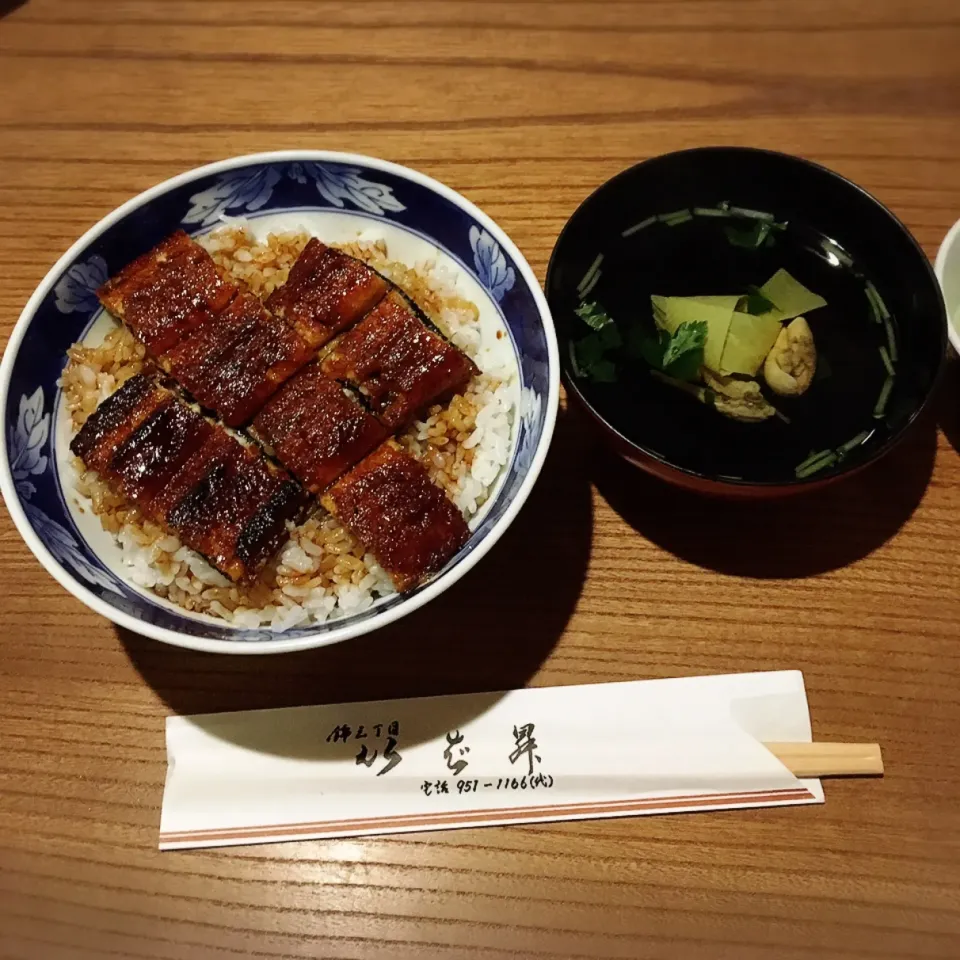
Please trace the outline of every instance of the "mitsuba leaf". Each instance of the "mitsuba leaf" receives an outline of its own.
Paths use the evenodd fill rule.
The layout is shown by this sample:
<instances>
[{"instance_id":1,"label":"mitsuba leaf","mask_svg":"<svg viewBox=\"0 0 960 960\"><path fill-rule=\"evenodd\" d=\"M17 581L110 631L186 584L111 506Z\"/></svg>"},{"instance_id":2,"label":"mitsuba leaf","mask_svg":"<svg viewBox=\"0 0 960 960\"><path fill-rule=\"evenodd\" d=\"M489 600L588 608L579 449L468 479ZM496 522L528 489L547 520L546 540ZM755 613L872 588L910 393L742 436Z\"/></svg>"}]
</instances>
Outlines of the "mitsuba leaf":
<instances>
[{"instance_id":1,"label":"mitsuba leaf","mask_svg":"<svg viewBox=\"0 0 960 960\"><path fill-rule=\"evenodd\" d=\"M592 366L603 358L604 347L599 335L595 333L585 336L576 342L576 354L578 363L583 371L588 372Z\"/></svg>"},{"instance_id":2,"label":"mitsuba leaf","mask_svg":"<svg viewBox=\"0 0 960 960\"><path fill-rule=\"evenodd\" d=\"M597 302L584 303L573 311L593 330L598 331L610 325L615 324L613 320Z\"/></svg>"}]
</instances>

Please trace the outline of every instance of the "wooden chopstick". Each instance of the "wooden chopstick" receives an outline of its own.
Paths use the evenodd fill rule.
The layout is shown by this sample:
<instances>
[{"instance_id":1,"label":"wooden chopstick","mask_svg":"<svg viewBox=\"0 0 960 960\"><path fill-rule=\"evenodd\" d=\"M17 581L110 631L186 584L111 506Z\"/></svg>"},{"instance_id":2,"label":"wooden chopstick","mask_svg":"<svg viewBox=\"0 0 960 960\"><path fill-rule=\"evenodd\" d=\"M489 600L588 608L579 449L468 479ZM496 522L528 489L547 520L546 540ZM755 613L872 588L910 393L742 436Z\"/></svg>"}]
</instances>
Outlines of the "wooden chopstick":
<instances>
[{"instance_id":1,"label":"wooden chopstick","mask_svg":"<svg viewBox=\"0 0 960 960\"><path fill-rule=\"evenodd\" d=\"M882 776L884 772L880 745L875 743L766 743L764 744L796 777L870 776Z\"/></svg>"}]
</instances>

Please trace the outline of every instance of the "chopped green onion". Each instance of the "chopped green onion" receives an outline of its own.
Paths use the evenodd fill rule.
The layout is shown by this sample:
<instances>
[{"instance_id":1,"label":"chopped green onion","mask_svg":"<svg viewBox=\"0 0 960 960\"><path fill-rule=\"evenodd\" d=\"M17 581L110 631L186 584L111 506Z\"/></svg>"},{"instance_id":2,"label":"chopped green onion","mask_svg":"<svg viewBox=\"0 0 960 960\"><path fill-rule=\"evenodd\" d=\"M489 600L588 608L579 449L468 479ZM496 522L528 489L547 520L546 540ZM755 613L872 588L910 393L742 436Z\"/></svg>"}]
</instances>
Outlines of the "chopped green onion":
<instances>
[{"instance_id":1,"label":"chopped green onion","mask_svg":"<svg viewBox=\"0 0 960 960\"><path fill-rule=\"evenodd\" d=\"M821 458L797 467L795 471L795 475L797 479L803 479L825 469L834 465L838 459L837 455L832 451L828 451Z\"/></svg>"},{"instance_id":2,"label":"chopped green onion","mask_svg":"<svg viewBox=\"0 0 960 960\"><path fill-rule=\"evenodd\" d=\"M578 285L577 289L581 299L585 294L585 289L593 279L595 274L598 270L604 258L603 253L599 253L589 267L584 276Z\"/></svg>"},{"instance_id":3,"label":"chopped green onion","mask_svg":"<svg viewBox=\"0 0 960 960\"><path fill-rule=\"evenodd\" d=\"M773 222L775 218L773 214L742 207L732 206L729 209L730 214L750 219L761 221Z\"/></svg>"},{"instance_id":4,"label":"chopped green onion","mask_svg":"<svg viewBox=\"0 0 960 960\"><path fill-rule=\"evenodd\" d=\"M839 265L849 268L853 266L853 259L835 242L825 237L820 244L825 253L833 257Z\"/></svg>"},{"instance_id":5,"label":"chopped green onion","mask_svg":"<svg viewBox=\"0 0 960 960\"><path fill-rule=\"evenodd\" d=\"M707 391L701 386L697 386L691 383L679 380L673 377L667 375L658 370L650 369L650 375L661 382L674 387L694 397L702 402L707 402Z\"/></svg>"},{"instance_id":6,"label":"chopped green onion","mask_svg":"<svg viewBox=\"0 0 960 960\"><path fill-rule=\"evenodd\" d=\"M874 301L879 311L881 318L885 320L890 318L891 315L886 305L874 284L867 280L866 287L868 294Z\"/></svg>"},{"instance_id":7,"label":"chopped green onion","mask_svg":"<svg viewBox=\"0 0 960 960\"><path fill-rule=\"evenodd\" d=\"M775 416L783 422L789 425L791 421L788 417L779 410L775 408Z\"/></svg>"},{"instance_id":8,"label":"chopped green onion","mask_svg":"<svg viewBox=\"0 0 960 960\"><path fill-rule=\"evenodd\" d=\"M890 317L885 317L884 321L888 342L888 346L890 358L895 363L898 359L898 349L894 330Z\"/></svg>"},{"instance_id":9,"label":"chopped green onion","mask_svg":"<svg viewBox=\"0 0 960 960\"><path fill-rule=\"evenodd\" d=\"M882 344L879 348L880 354L888 374L891 376L895 376L895 370L888 352L886 348Z\"/></svg>"},{"instance_id":10,"label":"chopped green onion","mask_svg":"<svg viewBox=\"0 0 960 960\"><path fill-rule=\"evenodd\" d=\"M626 238L644 229L657 222L658 216L654 215L628 228L621 233L622 238Z\"/></svg>"},{"instance_id":11,"label":"chopped green onion","mask_svg":"<svg viewBox=\"0 0 960 960\"><path fill-rule=\"evenodd\" d=\"M864 430L853 438L842 445L836 451L838 456L842 457L856 448L862 445L871 435L872 431Z\"/></svg>"},{"instance_id":12,"label":"chopped green onion","mask_svg":"<svg viewBox=\"0 0 960 960\"><path fill-rule=\"evenodd\" d=\"M582 378L584 375L579 365L576 354L576 342L572 340L568 342L568 350L572 368L574 375L578 378Z\"/></svg>"},{"instance_id":13,"label":"chopped green onion","mask_svg":"<svg viewBox=\"0 0 960 960\"><path fill-rule=\"evenodd\" d=\"M730 216L730 212L728 210L721 208L715 208L693 207L693 214L700 217L706 217L725 218Z\"/></svg>"},{"instance_id":14,"label":"chopped green onion","mask_svg":"<svg viewBox=\"0 0 960 960\"><path fill-rule=\"evenodd\" d=\"M662 222L667 222L690 215L691 217L689 209L686 208L678 210L669 213L657 215L657 219Z\"/></svg>"},{"instance_id":15,"label":"chopped green onion","mask_svg":"<svg viewBox=\"0 0 960 960\"><path fill-rule=\"evenodd\" d=\"M895 379L894 375L889 374L882 388L873 412L874 419L882 419L891 393L894 385Z\"/></svg>"},{"instance_id":16,"label":"chopped green onion","mask_svg":"<svg viewBox=\"0 0 960 960\"><path fill-rule=\"evenodd\" d=\"M816 463L832 454L832 450L827 449L816 452L813 452L803 461L796 468L797 471L803 470L812 464Z\"/></svg>"},{"instance_id":17,"label":"chopped green onion","mask_svg":"<svg viewBox=\"0 0 960 960\"><path fill-rule=\"evenodd\" d=\"M683 212L683 213L665 220L666 225L672 227L693 220L693 214L688 210Z\"/></svg>"},{"instance_id":18,"label":"chopped green onion","mask_svg":"<svg viewBox=\"0 0 960 960\"><path fill-rule=\"evenodd\" d=\"M586 286L579 290L580 298L584 298L590 294L599 281L602 274L601 270L597 269Z\"/></svg>"}]
</instances>

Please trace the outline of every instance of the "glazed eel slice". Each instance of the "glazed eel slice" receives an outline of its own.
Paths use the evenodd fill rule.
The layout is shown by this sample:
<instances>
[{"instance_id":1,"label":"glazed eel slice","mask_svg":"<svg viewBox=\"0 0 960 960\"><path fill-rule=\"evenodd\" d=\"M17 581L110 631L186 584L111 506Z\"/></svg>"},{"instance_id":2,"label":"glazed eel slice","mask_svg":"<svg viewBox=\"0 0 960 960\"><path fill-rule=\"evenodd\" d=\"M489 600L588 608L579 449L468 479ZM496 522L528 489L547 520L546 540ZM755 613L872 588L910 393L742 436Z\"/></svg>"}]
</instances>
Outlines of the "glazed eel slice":
<instances>
[{"instance_id":1,"label":"glazed eel slice","mask_svg":"<svg viewBox=\"0 0 960 960\"><path fill-rule=\"evenodd\" d=\"M251 433L314 494L319 494L342 474L388 438L389 430L364 408L350 390L324 375L318 364L313 362L285 383L253 420Z\"/></svg>"},{"instance_id":2,"label":"glazed eel slice","mask_svg":"<svg viewBox=\"0 0 960 960\"><path fill-rule=\"evenodd\" d=\"M469 539L469 529L460 511L441 488L431 480L425 468L415 459L389 440L332 485L321 499L321 504L368 547L401 593L412 589L425 577L439 570Z\"/></svg>"},{"instance_id":3,"label":"glazed eel slice","mask_svg":"<svg viewBox=\"0 0 960 960\"><path fill-rule=\"evenodd\" d=\"M311 238L290 270L286 283L272 292L266 301L266 307L274 314L290 323L305 340L317 349L339 332L351 326L379 302L388 293L389 283L363 262L326 245L316 238Z\"/></svg>"},{"instance_id":4,"label":"glazed eel slice","mask_svg":"<svg viewBox=\"0 0 960 960\"><path fill-rule=\"evenodd\" d=\"M326 376L351 384L362 394L379 420L392 431L400 428L426 407L453 394L479 372L471 359L428 327L416 314L404 296L394 290L354 327L334 342L320 362Z\"/></svg>"},{"instance_id":5,"label":"glazed eel slice","mask_svg":"<svg viewBox=\"0 0 960 960\"><path fill-rule=\"evenodd\" d=\"M236 285L224 280L210 255L183 231L179 229L151 250L134 260L98 289L98 298L108 311L123 321L144 344L152 356L160 356L212 315L221 313L238 293Z\"/></svg>"},{"instance_id":6,"label":"glazed eel slice","mask_svg":"<svg viewBox=\"0 0 960 960\"><path fill-rule=\"evenodd\" d=\"M234 581L253 578L287 538L286 522L301 520L308 498L300 486L284 471L272 465L262 454L244 446L223 428L208 421L153 377L142 373L129 380L96 408L71 443L71 450L119 492L137 505L143 514L204 556L221 572Z\"/></svg>"},{"instance_id":7,"label":"glazed eel slice","mask_svg":"<svg viewBox=\"0 0 960 960\"><path fill-rule=\"evenodd\" d=\"M229 426L239 426L249 421L280 384L311 359L314 351L291 327L267 312L257 298L223 279L209 254L182 231L177 231L149 252L136 259L100 288L98 296L105 307L129 326L161 368L180 382L202 406L212 411Z\"/></svg>"},{"instance_id":8,"label":"glazed eel slice","mask_svg":"<svg viewBox=\"0 0 960 960\"><path fill-rule=\"evenodd\" d=\"M158 359L159 365L189 392L203 406L215 412L227 426L236 427L248 422L284 382L312 358L314 350L281 320L270 315L255 296L241 292L221 314L211 317Z\"/></svg>"}]
</instances>

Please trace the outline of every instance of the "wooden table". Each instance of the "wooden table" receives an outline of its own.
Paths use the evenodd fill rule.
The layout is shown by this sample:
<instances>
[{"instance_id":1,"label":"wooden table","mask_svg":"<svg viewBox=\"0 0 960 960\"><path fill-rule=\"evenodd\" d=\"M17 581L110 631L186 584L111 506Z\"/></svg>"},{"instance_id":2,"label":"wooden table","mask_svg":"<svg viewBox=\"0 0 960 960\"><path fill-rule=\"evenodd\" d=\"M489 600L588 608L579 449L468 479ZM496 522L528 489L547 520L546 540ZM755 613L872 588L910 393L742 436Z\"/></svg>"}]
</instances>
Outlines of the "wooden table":
<instances>
[{"instance_id":1,"label":"wooden table","mask_svg":"<svg viewBox=\"0 0 960 960\"><path fill-rule=\"evenodd\" d=\"M439 958L680 958L754 960L955 957L960 953L960 456L960 370L951 369L935 415L878 469L812 501L744 509L689 500L605 457L577 415L564 412L541 482L513 529L463 585L391 630L325 651L277 658L227 658L184 653L115 629L69 596L35 563L4 514L0 536L3 638L0 659L0 956L7 958ZM960 210L960 9L955 0L702 0L315 3L296 0L29 0L0 19L0 308L5 336L48 266L82 232L126 198L181 170L228 155L286 147L331 148L372 153L419 168L458 189L501 222L541 275L556 235L577 204L606 177L651 154L709 143L763 145L815 158L864 184L910 225L930 255ZM819 738L883 741L886 780L828 783L825 807L547 825L167 854L156 852L165 714L772 668L802 668ZM629 729L597 731L629 745Z\"/></svg>"}]
</instances>

